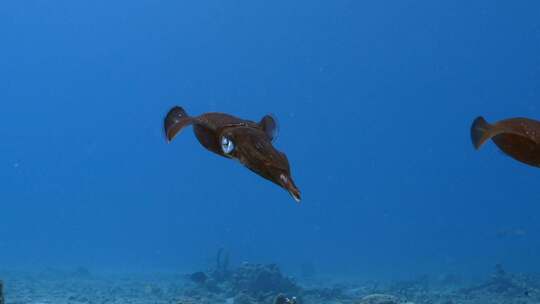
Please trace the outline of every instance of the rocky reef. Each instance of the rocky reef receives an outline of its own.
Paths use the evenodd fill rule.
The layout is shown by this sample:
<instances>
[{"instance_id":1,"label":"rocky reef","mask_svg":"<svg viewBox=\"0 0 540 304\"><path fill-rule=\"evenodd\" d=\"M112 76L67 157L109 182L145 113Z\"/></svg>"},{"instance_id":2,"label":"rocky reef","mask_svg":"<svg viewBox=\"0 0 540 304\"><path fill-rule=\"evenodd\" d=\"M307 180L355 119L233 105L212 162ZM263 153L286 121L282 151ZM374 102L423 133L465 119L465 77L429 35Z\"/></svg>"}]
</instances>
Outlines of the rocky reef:
<instances>
[{"instance_id":1,"label":"rocky reef","mask_svg":"<svg viewBox=\"0 0 540 304\"><path fill-rule=\"evenodd\" d=\"M233 275L232 278L232 284L234 292L239 293L245 293L256 297L260 297L269 294L276 294L280 293L285 294L298 294L301 290L292 278L284 276L276 264L265 265L244 263Z\"/></svg>"},{"instance_id":2,"label":"rocky reef","mask_svg":"<svg viewBox=\"0 0 540 304\"><path fill-rule=\"evenodd\" d=\"M284 276L278 266L274 264L263 265L259 264L244 263L235 269L229 269L228 262L228 256L225 252L220 251L216 260L216 268L206 272L198 272L194 273L189 276L193 286L188 287L184 293L186 304L188 297L190 301L206 298L220 299L237 304L266 303L271 304L276 303L293 303L283 301L292 299L300 294L302 290L292 278Z\"/></svg>"}]
</instances>

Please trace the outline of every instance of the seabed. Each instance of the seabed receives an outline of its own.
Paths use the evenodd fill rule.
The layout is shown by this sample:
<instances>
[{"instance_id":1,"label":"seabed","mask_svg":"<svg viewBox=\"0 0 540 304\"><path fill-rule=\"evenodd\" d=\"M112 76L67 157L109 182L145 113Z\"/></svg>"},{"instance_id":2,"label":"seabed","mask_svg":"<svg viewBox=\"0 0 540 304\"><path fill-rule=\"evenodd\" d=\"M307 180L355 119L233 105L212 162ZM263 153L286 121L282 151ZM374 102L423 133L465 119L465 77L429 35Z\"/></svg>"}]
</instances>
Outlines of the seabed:
<instances>
[{"instance_id":1,"label":"seabed","mask_svg":"<svg viewBox=\"0 0 540 304\"><path fill-rule=\"evenodd\" d=\"M329 283L337 280L325 279L317 275L297 279L284 275L276 264L265 265L245 263L234 269L229 269L227 264L219 263L214 269L188 274L146 274L102 275L94 274L82 267L69 272L50 269L37 274L17 272L7 272L2 274L3 292L0 283L0 304L16 304L118 304L122 303L139 304L145 303L162 304L338 304L461 304L525 304L540 303L540 275L512 274L505 271L501 265L496 266L491 276L478 282L465 282L456 275L441 275L433 278L424 276L414 280L387 282L351 282Z\"/></svg>"}]
</instances>

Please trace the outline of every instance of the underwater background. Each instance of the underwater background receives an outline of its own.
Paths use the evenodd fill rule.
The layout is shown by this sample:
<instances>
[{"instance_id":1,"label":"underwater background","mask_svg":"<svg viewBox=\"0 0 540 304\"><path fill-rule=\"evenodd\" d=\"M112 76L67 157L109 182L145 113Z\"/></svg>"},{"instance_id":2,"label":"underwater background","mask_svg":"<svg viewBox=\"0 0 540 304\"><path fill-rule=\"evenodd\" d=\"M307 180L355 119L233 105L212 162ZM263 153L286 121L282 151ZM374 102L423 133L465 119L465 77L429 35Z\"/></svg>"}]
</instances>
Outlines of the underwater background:
<instances>
[{"instance_id":1,"label":"underwater background","mask_svg":"<svg viewBox=\"0 0 540 304\"><path fill-rule=\"evenodd\" d=\"M482 115L489 121L518 116L540 119L540 3L536 1L431 1L425 0L389 1L149 1L75 1L7 0L0 3L0 137L0 269L38 271L51 267L67 269L83 266L97 273L191 271L206 268L221 247L230 252L231 262L276 263L289 274L301 273L302 265L312 265L318 272L336 276L366 278L396 278L450 272L478 278L489 273L498 262L513 271L540 272L540 171L506 158L491 142L478 153L472 146L468 130L475 116ZM298 206L285 191L240 166L203 150L189 128L168 145L163 136L163 117L173 105L181 105L192 116L216 110L256 121L271 112L279 119L280 132L276 147L287 154L296 183L302 192L303 201Z\"/></svg>"}]
</instances>

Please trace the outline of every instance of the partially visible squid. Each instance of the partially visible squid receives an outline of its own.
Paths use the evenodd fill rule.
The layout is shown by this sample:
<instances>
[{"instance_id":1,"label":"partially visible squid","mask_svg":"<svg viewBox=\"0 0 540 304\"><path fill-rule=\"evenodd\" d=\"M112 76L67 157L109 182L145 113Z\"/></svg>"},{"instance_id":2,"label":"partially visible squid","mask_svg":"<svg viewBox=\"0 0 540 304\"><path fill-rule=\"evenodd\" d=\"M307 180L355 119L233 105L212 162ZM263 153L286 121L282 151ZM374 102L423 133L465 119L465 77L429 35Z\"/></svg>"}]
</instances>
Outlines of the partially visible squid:
<instances>
[{"instance_id":1,"label":"partially visible squid","mask_svg":"<svg viewBox=\"0 0 540 304\"><path fill-rule=\"evenodd\" d=\"M502 120L491 124L486 121L483 117L477 117L474 121L471 127L471 137L473 144L476 149L480 149L490 138L498 147L502 152L516 160L531 166L540 167L540 121L526 118L514 118Z\"/></svg>"}]
</instances>

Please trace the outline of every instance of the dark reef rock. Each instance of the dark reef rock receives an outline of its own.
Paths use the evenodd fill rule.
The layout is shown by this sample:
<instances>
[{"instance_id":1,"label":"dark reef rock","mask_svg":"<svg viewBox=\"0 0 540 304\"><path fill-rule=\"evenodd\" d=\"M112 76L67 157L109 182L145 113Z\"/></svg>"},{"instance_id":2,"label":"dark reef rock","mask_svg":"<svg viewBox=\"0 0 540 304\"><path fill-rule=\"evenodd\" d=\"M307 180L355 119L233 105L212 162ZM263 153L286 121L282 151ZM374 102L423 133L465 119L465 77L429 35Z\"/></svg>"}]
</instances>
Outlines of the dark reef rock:
<instances>
[{"instance_id":1,"label":"dark reef rock","mask_svg":"<svg viewBox=\"0 0 540 304\"><path fill-rule=\"evenodd\" d=\"M273 304L297 304L297 302L296 297L291 298L287 298L285 295L281 294L277 296L274 301Z\"/></svg>"},{"instance_id":2,"label":"dark reef rock","mask_svg":"<svg viewBox=\"0 0 540 304\"><path fill-rule=\"evenodd\" d=\"M195 272L189 276L190 280L198 284L203 284L207 281L208 277L204 272Z\"/></svg>"},{"instance_id":3,"label":"dark reef rock","mask_svg":"<svg viewBox=\"0 0 540 304\"><path fill-rule=\"evenodd\" d=\"M257 296L268 293L273 294L285 293L286 294L294 294L300 292L300 289L292 279L283 276L278 266L274 264L266 265L244 263L238 270L233 273L232 281L233 287L236 292L244 292L251 295Z\"/></svg>"}]
</instances>

